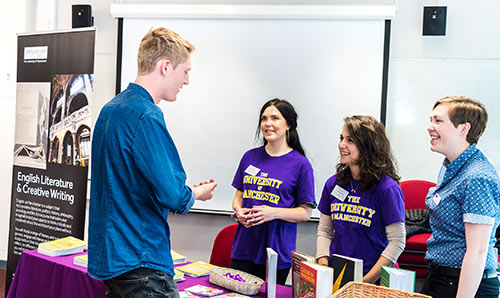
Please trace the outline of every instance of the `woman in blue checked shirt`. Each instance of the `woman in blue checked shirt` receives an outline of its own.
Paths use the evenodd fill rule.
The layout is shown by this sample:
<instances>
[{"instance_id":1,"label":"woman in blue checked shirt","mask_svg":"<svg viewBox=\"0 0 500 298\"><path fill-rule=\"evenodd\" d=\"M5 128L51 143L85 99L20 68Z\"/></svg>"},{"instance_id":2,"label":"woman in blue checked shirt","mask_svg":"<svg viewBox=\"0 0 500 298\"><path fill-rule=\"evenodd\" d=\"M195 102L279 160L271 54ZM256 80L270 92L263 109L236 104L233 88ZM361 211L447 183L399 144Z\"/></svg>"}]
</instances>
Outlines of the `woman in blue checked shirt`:
<instances>
[{"instance_id":1,"label":"woman in blue checked shirt","mask_svg":"<svg viewBox=\"0 0 500 298\"><path fill-rule=\"evenodd\" d=\"M429 270L421 293L441 298L452 297L499 297L499 281L496 274L498 256L494 249L495 240L494 233L500 219L500 181L496 170L476 145L486 126L487 112L481 103L465 97L447 97L437 101L432 111L428 131L431 139L430 143L432 151L443 154L445 158L438 177L437 186L429 191L425 202L430 212L430 222L433 233L429 240L426 258L430 263Z\"/></svg>"}]
</instances>

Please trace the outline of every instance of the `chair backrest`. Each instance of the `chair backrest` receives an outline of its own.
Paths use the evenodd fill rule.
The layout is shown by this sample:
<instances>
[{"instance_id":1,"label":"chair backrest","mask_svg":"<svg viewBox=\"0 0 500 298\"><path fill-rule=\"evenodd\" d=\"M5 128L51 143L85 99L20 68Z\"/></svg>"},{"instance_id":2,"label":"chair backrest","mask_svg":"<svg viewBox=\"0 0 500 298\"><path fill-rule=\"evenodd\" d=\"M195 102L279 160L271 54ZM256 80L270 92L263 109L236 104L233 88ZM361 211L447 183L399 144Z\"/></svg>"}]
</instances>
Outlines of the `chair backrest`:
<instances>
[{"instance_id":1,"label":"chair backrest","mask_svg":"<svg viewBox=\"0 0 500 298\"><path fill-rule=\"evenodd\" d=\"M437 185L433 182L421 180L409 180L401 182L400 186L404 195L405 203L405 209L426 209L425 203L425 199L427 194L430 187L436 186Z\"/></svg>"},{"instance_id":2,"label":"chair backrest","mask_svg":"<svg viewBox=\"0 0 500 298\"><path fill-rule=\"evenodd\" d=\"M233 239L236 232L237 227L237 223L225 227L218 233L214 240L211 253L210 260L210 264L216 265L222 267L230 267L230 259Z\"/></svg>"}]
</instances>

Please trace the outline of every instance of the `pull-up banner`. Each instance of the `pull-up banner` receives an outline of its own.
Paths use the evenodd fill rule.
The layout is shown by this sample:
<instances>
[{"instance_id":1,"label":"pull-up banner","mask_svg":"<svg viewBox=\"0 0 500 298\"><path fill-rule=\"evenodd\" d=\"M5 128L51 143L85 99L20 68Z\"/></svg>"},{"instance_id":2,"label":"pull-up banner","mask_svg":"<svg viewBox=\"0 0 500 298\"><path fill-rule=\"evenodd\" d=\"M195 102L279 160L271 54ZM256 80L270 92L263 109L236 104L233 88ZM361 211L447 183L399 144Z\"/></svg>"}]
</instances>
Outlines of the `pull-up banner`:
<instances>
[{"instance_id":1,"label":"pull-up banner","mask_svg":"<svg viewBox=\"0 0 500 298\"><path fill-rule=\"evenodd\" d=\"M91 110L93 87L95 32L93 28L78 30L24 34L18 36L16 113L15 144L13 151L14 158L6 284L6 293L9 288L20 256L22 251L36 249L39 243L71 235L83 240L84 232L88 168L90 156Z\"/></svg>"}]
</instances>

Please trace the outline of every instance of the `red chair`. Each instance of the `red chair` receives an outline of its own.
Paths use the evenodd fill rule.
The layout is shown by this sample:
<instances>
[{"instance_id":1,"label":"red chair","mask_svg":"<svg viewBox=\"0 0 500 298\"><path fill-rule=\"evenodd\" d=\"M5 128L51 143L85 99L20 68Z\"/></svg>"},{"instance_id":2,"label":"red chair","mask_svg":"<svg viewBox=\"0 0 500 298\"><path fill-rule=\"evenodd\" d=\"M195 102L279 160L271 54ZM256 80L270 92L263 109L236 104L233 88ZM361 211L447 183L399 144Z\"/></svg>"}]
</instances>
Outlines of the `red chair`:
<instances>
[{"instance_id":1,"label":"red chair","mask_svg":"<svg viewBox=\"0 0 500 298\"><path fill-rule=\"evenodd\" d=\"M406 245L404 250L398 259L399 266L404 269L415 271L417 277L425 277L427 273L427 267L428 263L425 259L425 254L427 250L427 241L431 235L431 233L420 233L411 236L406 239ZM400 185L404 195L405 203L405 209L426 209L425 198L428 193L429 188L437 185L432 182L420 180L409 180L407 181L403 181Z\"/></svg>"},{"instance_id":2,"label":"red chair","mask_svg":"<svg viewBox=\"0 0 500 298\"><path fill-rule=\"evenodd\" d=\"M230 267L230 259L233 239L236 232L237 227L237 223L225 227L220 231L215 238L212 248L210 259L210 264L216 265L222 267Z\"/></svg>"}]
</instances>

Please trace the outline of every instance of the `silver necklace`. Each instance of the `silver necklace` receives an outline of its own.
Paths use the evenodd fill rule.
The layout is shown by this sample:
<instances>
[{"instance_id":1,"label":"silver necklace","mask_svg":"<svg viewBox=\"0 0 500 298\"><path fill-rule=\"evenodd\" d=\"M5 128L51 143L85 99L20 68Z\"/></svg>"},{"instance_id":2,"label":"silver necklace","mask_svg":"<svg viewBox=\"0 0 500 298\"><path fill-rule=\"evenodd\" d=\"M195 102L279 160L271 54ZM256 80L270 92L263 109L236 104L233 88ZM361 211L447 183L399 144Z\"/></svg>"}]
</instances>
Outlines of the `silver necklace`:
<instances>
[{"instance_id":1,"label":"silver necklace","mask_svg":"<svg viewBox=\"0 0 500 298\"><path fill-rule=\"evenodd\" d=\"M351 190L352 193L356 193L356 190L352 183L352 179L350 182Z\"/></svg>"}]
</instances>

